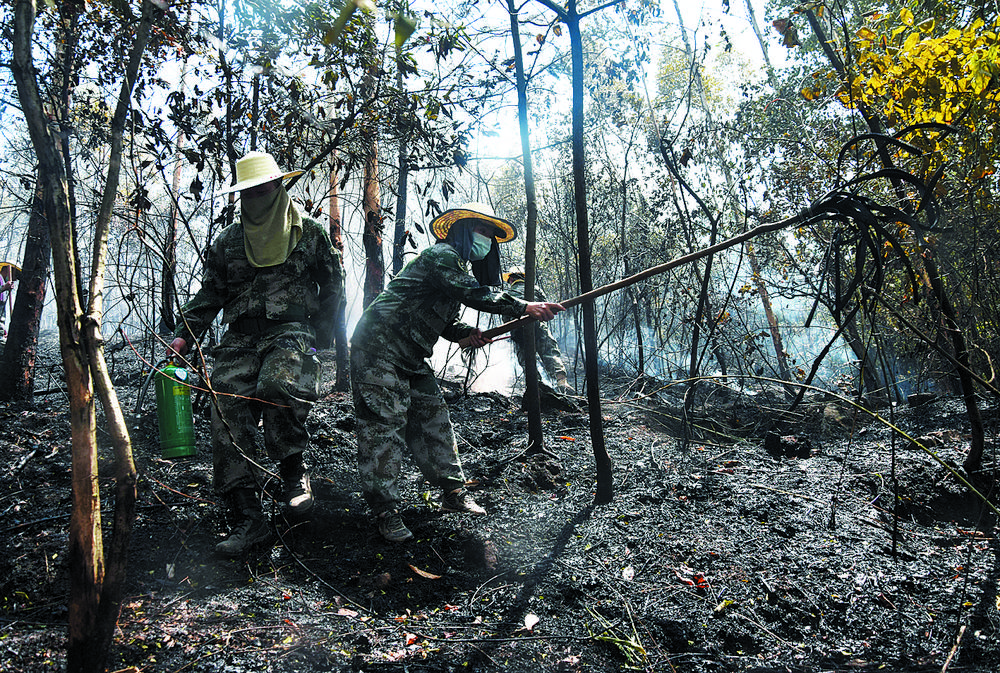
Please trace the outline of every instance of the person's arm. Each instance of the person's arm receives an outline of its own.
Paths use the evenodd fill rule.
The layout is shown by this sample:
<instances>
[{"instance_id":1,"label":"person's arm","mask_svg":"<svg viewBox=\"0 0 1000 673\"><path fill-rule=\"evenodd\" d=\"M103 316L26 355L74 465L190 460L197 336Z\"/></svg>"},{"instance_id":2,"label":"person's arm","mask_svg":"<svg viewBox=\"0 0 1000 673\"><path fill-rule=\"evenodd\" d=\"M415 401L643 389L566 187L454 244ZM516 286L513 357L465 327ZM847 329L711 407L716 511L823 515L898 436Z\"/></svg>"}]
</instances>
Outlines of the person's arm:
<instances>
[{"instance_id":1,"label":"person's arm","mask_svg":"<svg viewBox=\"0 0 1000 673\"><path fill-rule=\"evenodd\" d=\"M529 315L539 321L546 322L554 318L556 314L566 309L560 304L552 302L530 302L525 308L525 314Z\"/></svg>"},{"instance_id":2,"label":"person's arm","mask_svg":"<svg viewBox=\"0 0 1000 673\"><path fill-rule=\"evenodd\" d=\"M556 314L565 310L561 304L550 302L533 302L526 304L524 314L528 315L536 320L544 322L553 319ZM462 348L476 348L492 342L492 339L487 337L479 330L473 330L464 337L456 340Z\"/></svg>"},{"instance_id":3,"label":"person's arm","mask_svg":"<svg viewBox=\"0 0 1000 673\"><path fill-rule=\"evenodd\" d=\"M444 252L436 257L434 271L431 277L431 281L439 291L464 305L481 312L498 314L513 318L523 314L528 303L506 292L495 292L490 287L482 286L465 268L459 255L449 246L450 252Z\"/></svg>"}]
</instances>

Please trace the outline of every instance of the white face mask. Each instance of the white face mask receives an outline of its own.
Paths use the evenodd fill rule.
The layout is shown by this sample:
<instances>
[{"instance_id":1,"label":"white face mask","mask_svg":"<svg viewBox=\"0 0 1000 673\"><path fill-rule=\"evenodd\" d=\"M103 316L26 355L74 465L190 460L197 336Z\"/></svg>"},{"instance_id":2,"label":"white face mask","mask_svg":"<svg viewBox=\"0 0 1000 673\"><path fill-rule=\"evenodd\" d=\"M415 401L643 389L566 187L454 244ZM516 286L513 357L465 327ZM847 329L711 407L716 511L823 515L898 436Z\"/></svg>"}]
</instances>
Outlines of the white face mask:
<instances>
[{"instance_id":1,"label":"white face mask","mask_svg":"<svg viewBox=\"0 0 1000 673\"><path fill-rule=\"evenodd\" d=\"M493 239L478 233L473 233L473 241L472 248L470 252L470 261L478 261L484 259L487 255L492 247Z\"/></svg>"}]
</instances>

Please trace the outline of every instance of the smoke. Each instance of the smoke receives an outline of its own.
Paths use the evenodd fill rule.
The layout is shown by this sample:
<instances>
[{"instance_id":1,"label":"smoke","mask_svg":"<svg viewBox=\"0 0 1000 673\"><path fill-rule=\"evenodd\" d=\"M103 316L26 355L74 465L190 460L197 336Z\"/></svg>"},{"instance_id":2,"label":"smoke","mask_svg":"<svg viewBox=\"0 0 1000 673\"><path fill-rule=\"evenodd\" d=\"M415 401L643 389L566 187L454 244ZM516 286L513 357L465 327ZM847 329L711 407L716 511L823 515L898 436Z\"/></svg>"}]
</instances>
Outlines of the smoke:
<instances>
[{"instance_id":1,"label":"smoke","mask_svg":"<svg viewBox=\"0 0 1000 673\"><path fill-rule=\"evenodd\" d=\"M480 393L495 392L507 395L512 394L520 373L518 364L509 339L501 339L479 349L463 352L454 344L443 339L438 340L430 363L439 376L454 381L468 381L469 389L473 392ZM467 323L475 325L477 321L477 312L467 308L461 319Z\"/></svg>"}]
</instances>

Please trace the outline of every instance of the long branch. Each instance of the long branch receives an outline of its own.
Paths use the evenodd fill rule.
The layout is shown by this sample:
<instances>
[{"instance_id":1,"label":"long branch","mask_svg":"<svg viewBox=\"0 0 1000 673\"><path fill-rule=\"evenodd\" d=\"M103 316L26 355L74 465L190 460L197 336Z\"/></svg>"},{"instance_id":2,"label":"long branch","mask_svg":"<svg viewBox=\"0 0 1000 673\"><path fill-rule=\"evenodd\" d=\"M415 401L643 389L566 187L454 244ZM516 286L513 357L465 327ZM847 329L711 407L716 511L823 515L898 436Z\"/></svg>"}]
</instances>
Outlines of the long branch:
<instances>
[{"instance_id":1,"label":"long branch","mask_svg":"<svg viewBox=\"0 0 1000 673\"><path fill-rule=\"evenodd\" d=\"M559 302L563 307L568 308L584 303L652 277L745 242L762 234L779 230L801 223L808 219L806 211L784 220L759 225L740 234L720 242L647 269L628 277L569 299ZM525 315L514 320L484 331L483 336L493 338L524 326L535 319L531 316ZM468 339L463 339L458 343L463 347L468 347Z\"/></svg>"}]
</instances>

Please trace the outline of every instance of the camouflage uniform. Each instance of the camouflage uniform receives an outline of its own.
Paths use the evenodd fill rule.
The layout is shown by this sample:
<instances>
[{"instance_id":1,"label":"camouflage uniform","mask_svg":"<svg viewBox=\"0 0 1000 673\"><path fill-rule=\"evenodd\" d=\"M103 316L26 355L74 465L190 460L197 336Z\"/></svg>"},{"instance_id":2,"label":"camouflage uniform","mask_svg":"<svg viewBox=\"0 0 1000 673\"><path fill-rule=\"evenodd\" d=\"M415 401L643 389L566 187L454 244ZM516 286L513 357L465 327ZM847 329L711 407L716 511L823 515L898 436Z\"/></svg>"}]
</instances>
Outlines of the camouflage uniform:
<instances>
[{"instance_id":1,"label":"camouflage uniform","mask_svg":"<svg viewBox=\"0 0 1000 673\"><path fill-rule=\"evenodd\" d=\"M552 382L564 381L567 376L567 371L557 342L545 322L535 321L535 346L537 355L540 360L547 375ZM524 329L520 328L512 331L511 338L517 359L523 369L525 365L524 350ZM509 294L519 298L524 298L525 284L524 279L512 278L509 284ZM547 302L544 292L536 284L534 292L534 301Z\"/></svg>"},{"instance_id":2,"label":"camouflage uniform","mask_svg":"<svg viewBox=\"0 0 1000 673\"><path fill-rule=\"evenodd\" d=\"M190 342L205 332L221 309L227 329L215 351L212 387L219 394L212 415L214 479L216 491L224 496L240 488L255 488L256 428L263 415L265 450L274 461L304 451L310 439L304 422L319 393L319 366L315 347L328 348L336 304L344 290L344 274L339 252L331 245L327 232L314 220L302 217L302 237L283 264L260 268L252 266L245 255L243 227L239 222L223 230L207 252L201 289L183 308L175 335Z\"/></svg>"},{"instance_id":3,"label":"camouflage uniform","mask_svg":"<svg viewBox=\"0 0 1000 673\"><path fill-rule=\"evenodd\" d=\"M358 423L358 457L363 495L375 514L395 509L400 501L398 479L402 464L404 447L408 447L421 472L431 483L448 491L462 486L465 481L446 404L428 360L439 337L456 342L469 335L474 328L458 320L462 305L512 318L522 315L527 305L523 300L482 287L468 272L468 264L450 244L439 243L424 250L399 273L365 311L352 337L351 375L355 412Z\"/></svg>"}]
</instances>

